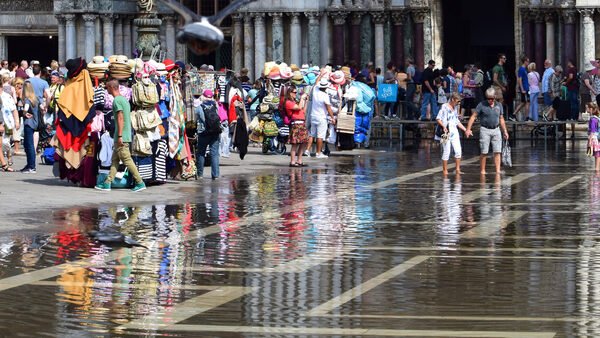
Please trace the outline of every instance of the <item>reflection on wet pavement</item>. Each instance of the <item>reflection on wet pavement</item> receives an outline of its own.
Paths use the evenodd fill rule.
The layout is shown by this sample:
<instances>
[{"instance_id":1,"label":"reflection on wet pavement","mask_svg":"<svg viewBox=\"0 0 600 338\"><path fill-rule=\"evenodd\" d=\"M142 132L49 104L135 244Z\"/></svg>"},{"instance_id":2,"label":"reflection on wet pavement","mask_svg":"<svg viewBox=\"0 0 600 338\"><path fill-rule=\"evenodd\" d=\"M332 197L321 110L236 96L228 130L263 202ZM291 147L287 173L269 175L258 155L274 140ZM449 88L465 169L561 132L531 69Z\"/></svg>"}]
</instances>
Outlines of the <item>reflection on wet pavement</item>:
<instances>
[{"instance_id":1,"label":"reflection on wet pavement","mask_svg":"<svg viewBox=\"0 0 600 338\"><path fill-rule=\"evenodd\" d=\"M379 153L341 160L334 165L200 183L188 192L194 201L176 205L156 204L65 208L50 215L29 215L55 224L60 232L32 234L16 233L0 237L0 329L3 336L124 336L305 337L309 336L496 337L563 337L600 335L599 252L600 176L587 169L593 167L582 151L569 148L556 152L528 146L513 148L514 167L501 176L479 176L475 151L468 151L463 176L441 177L438 149ZM137 240L149 248L108 247L89 238L88 231L113 229Z\"/></svg>"}]
</instances>

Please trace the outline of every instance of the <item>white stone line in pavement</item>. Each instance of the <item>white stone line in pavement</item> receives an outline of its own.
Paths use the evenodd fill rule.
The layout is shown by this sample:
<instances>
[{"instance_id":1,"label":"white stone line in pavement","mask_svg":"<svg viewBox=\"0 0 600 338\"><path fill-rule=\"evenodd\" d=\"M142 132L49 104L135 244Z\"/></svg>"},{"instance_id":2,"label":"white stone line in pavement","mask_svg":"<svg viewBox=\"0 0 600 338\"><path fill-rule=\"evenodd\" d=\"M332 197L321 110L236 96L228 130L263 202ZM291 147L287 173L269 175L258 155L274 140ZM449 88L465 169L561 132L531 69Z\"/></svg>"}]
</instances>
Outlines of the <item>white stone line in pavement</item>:
<instances>
[{"instance_id":1,"label":"white stone line in pavement","mask_svg":"<svg viewBox=\"0 0 600 338\"><path fill-rule=\"evenodd\" d=\"M259 289L254 287L246 287L224 286L207 293L190 299L165 309L165 312L156 312L143 317L126 324L118 327L117 330L134 329L155 330L161 328L165 328L192 317L205 312L241 297Z\"/></svg>"},{"instance_id":2,"label":"white stone line in pavement","mask_svg":"<svg viewBox=\"0 0 600 338\"><path fill-rule=\"evenodd\" d=\"M491 193L498 189L492 186L492 187L481 188L469 193L463 195L461 198L462 203L469 203ZM536 173L522 173L515 176L509 177L504 178L500 183L501 187L509 187L517 184L537 175Z\"/></svg>"},{"instance_id":3,"label":"white stone line in pavement","mask_svg":"<svg viewBox=\"0 0 600 338\"><path fill-rule=\"evenodd\" d=\"M586 239L595 240L600 240L600 236L591 236L593 235L587 236L588 235L575 236L569 235L561 236L547 235L549 236L539 235L524 236L520 235L498 235L496 236L492 236L492 238L513 239L520 239L543 240L582 240Z\"/></svg>"},{"instance_id":4,"label":"white stone line in pavement","mask_svg":"<svg viewBox=\"0 0 600 338\"><path fill-rule=\"evenodd\" d=\"M581 179L583 177L581 176L573 176L575 177L568 178L568 179L533 196L527 199L527 201L536 201L541 199L546 196L551 194L560 189L571 184L572 183L577 181Z\"/></svg>"},{"instance_id":5,"label":"white stone line in pavement","mask_svg":"<svg viewBox=\"0 0 600 338\"><path fill-rule=\"evenodd\" d=\"M526 215L529 211L506 211L492 217L492 218L481 221L478 226L471 229L461 234L461 237L466 238L486 238L501 230L505 228L510 224L516 221Z\"/></svg>"},{"instance_id":6,"label":"white stone line in pavement","mask_svg":"<svg viewBox=\"0 0 600 338\"><path fill-rule=\"evenodd\" d=\"M408 181L414 179L430 175L436 173L440 173L441 175L442 167L440 166L428 169L418 172L400 176L395 178L368 185L363 188L368 189L378 189ZM462 161L462 164L470 164L479 161L479 157L475 157L470 159ZM453 163L448 165L448 169L454 168L455 164Z\"/></svg>"},{"instance_id":7,"label":"white stone line in pavement","mask_svg":"<svg viewBox=\"0 0 600 338\"><path fill-rule=\"evenodd\" d=\"M355 249L359 251L363 250L368 251L409 251L413 252L415 251L422 252L441 251L464 252L529 252L536 253L534 252L547 253L561 253L565 252L569 253L592 252L600 252L600 247L560 248L506 248L484 247L476 248L478 247L442 247L438 246L424 247L387 246L386 246L367 246Z\"/></svg>"},{"instance_id":8,"label":"white stone line in pavement","mask_svg":"<svg viewBox=\"0 0 600 338\"><path fill-rule=\"evenodd\" d=\"M208 291L222 288L216 285L211 286L205 285L171 285L155 283L137 284L103 282L96 282L92 281L86 282L58 281L41 281L30 283L30 285L60 287L72 287L95 288L133 289L144 290L206 290Z\"/></svg>"},{"instance_id":9,"label":"white stone line in pavement","mask_svg":"<svg viewBox=\"0 0 600 338\"><path fill-rule=\"evenodd\" d=\"M341 314L326 314L319 317L336 318L349 318L372 319L391 319L414 320L431 320L436 321L440 320L449 321L464 321L468 322L473 321L490 321L494 322L498 321L507 322L562 322L562 323L586 321L597 321L596 316L568 317L521 317L499 316L442 316L420 315L363 315ZM524 336L529 337L526 333Z\"/></svg>"},{"instance_id":10,"label":"white stone line in pavement","mask_svg":"<svg viewBox=\"0 0 600 338\"><path fill-rule=\"evenodd\" d=\"M317 316L321 314L325 314L357 297L394 278L421 263L427 260L430 256L420 255L411 258L389 270L349 290L310 310L306 314L309 316Z\"/></svg>"},{"instance_id":11,"label":"white stone line in pavement","mask_svg":"<svg viewBox=\"0 0 600 338\"><path fill-rule=\"evenodd\" d=\"M264 335L312 335L335 336L361 336L363 335L377 337L404 337L408 336L415 337L481 337L504 338L520 338L524 337L535 338L550 338L556 335L552 332L501 331L470 331L458 330L454 331L450 330L407 330L355 328L350 329L344 328L275 327L263 326L234 326L212 325L184 325L180 324L169 327L169 331L192 332L214 332L237 333L246 333Z\"/></svg>"}]
</instances>

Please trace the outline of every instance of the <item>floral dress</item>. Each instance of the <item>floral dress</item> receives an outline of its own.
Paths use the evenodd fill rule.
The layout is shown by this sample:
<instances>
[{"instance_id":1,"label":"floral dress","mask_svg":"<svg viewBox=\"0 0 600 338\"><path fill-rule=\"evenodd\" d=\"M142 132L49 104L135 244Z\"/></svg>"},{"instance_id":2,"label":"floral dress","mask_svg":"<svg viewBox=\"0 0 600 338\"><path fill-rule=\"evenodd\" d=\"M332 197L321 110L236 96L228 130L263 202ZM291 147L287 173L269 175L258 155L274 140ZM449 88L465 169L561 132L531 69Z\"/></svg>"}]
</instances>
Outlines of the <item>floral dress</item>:
<instances>
[{"instance_id":1,"label":"floral dress","mask_svg":"<svg viewBox=\"0 0 600 338\"><path fill-rule=\"evenodd\" d=\"M600 157L600 143L598 140L598 136L600 132L600 118L594 114L589 120L588 131L588 146L591 150L594 157Z\"/></svg>"}]
</instances>

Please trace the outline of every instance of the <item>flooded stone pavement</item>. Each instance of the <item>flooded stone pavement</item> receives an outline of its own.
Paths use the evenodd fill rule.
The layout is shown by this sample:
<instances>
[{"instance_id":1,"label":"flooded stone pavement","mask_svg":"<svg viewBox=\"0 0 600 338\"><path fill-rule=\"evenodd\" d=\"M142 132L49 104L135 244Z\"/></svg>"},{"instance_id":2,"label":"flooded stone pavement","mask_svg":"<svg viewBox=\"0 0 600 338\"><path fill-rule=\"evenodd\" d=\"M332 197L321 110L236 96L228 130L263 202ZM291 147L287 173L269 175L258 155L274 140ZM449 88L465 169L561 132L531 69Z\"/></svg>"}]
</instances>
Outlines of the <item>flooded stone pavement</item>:
<instances>
[{"instance_id":1,"label":"flooded stone pavement","mask_svg":"<svg viewBox=\"0 0 600 338\"><path fill-rule=\"evenodd\" d=\"M464 175L442 178L438 148L425 144L400 151L391 150L358 157L350 157L323 168L313 159L310 167L201 182L189 190L190 202L179 204L156 203L135 205L103 205L92 208L68 208L49 214L30 216L55 225L57 232L0 234L0 331L2 336L62 337L89 336L250 337L589 337L600 336L600 176L591 171L593 160L585 156L584 142L567 142L557 150L521 141L513 151L513 168L500 175L479 176L477 152L472 143L465 148ZM147 248L109 247L89 239L87 232L96 229L115 229L143 243Z\"/></svg>"}]
</instances>

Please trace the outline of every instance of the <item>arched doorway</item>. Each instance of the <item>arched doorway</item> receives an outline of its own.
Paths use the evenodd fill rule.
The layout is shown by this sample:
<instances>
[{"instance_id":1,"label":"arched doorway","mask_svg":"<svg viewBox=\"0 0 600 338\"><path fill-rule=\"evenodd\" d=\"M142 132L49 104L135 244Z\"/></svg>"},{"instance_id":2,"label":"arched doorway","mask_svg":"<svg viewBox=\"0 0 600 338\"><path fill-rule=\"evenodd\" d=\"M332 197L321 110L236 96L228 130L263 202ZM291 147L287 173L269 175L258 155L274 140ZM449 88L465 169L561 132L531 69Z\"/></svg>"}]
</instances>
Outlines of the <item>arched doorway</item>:
<instances>
[{"instance_id":1,"label":"arched doorway","mask_svg":"<svg viewBox=\"0 0 600 338\"><path fill-rule=\"evenodd\" d=\"M466 64L480 63L485 72L497 63L497 53L503 53L507 55L507 62L504 67L509 79L509 88L514 91L516 62L514 32L514 0L500 0L492 2L477 0L442 0L443 40L443 52L445 64L454 66L456 71L463 71ZM509 101L515 93L509 93Z\"/></svg>"}]
</instances>

